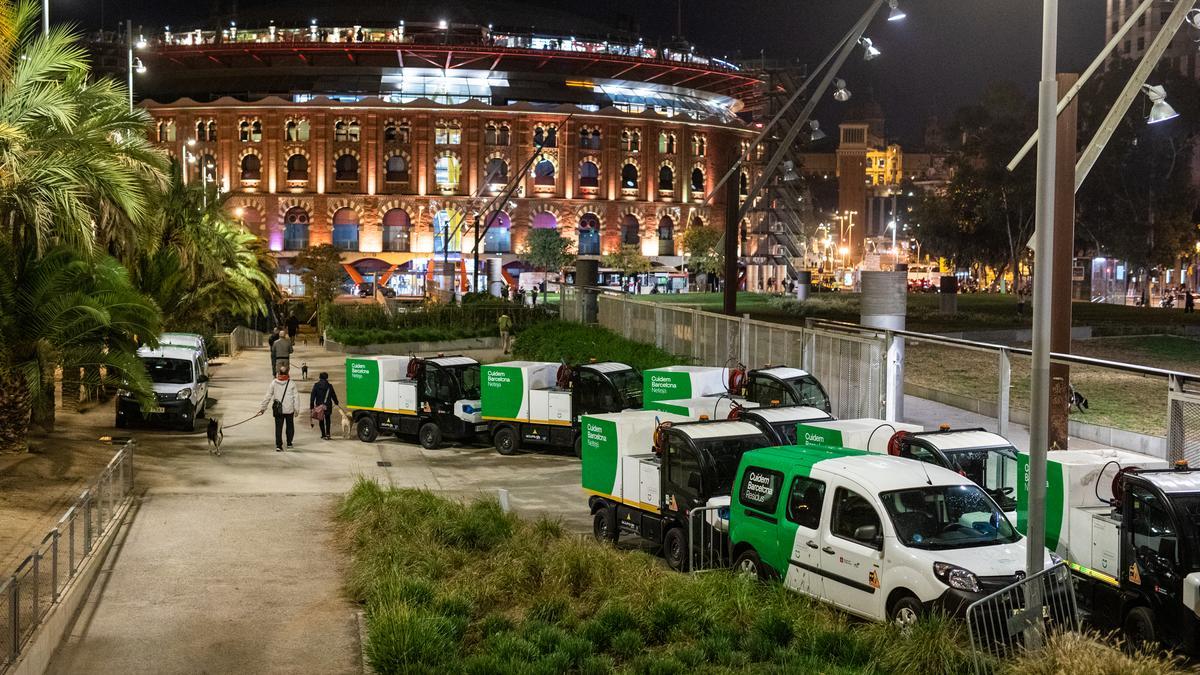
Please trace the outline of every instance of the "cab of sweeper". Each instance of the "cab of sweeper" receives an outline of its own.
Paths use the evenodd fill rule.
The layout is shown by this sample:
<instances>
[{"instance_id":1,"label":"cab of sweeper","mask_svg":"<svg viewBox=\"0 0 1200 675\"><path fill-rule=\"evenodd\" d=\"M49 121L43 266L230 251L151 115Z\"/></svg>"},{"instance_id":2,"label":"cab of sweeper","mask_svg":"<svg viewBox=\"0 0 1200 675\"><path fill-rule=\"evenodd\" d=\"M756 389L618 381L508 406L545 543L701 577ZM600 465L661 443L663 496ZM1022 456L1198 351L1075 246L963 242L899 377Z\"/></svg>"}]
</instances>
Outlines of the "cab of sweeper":
<instances>
[{"instance_id":1,"label":"cab of sweeper","mask_svg":"<svg viewBox=\"0 0 1200 675\"><path fill-rule=\"evenodd\" d=\"M829 446L780 446L744 453L733 487L730 515L730 541L735 570L764 579L780 578L787 587L865 618L906 624L933 610L959 615L972 602L1025 577L1026 542L985 490L961 475L941 467L885 455ZM1045 554L1046 566L1058 562Z\"/></svg>"}]
</instances>

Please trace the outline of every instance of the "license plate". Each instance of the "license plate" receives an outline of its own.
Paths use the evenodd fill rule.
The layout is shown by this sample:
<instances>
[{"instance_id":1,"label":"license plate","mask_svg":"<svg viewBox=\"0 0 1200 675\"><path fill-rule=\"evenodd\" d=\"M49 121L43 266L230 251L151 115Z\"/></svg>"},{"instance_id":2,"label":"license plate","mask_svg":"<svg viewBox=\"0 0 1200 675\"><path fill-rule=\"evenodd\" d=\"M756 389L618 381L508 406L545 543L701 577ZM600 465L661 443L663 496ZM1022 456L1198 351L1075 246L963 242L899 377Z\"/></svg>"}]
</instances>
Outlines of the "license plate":
<instances>
[{"instance_id":1,"label":"license plate","mask_svg":"<svg viewBox=\"0 0 1200 675\"><path fill-rule=\"evenodd\" d=\"M486 431L489 425L485 424L477 424L474 429L478 432Z\"/></svg>"},{"instance_id":2,"label":"license plate","mask_svg":"<svg viewBox=\"0 0 1200 675\"><path fill-rule=\"evenodd\" d=\"M158 406L150 409L150 414L160 414L165 412L164 407Z\"/></svg>"}]
</instances>

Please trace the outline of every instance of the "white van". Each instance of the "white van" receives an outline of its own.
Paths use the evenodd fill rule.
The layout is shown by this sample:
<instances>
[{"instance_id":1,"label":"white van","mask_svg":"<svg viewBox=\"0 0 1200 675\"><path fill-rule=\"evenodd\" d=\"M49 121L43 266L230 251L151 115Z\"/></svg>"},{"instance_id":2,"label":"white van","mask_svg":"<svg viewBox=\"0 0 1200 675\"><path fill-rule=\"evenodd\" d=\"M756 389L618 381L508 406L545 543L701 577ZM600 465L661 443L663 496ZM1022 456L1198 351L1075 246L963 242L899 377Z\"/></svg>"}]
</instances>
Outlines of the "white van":
<instances>
[{"instance_id":1,"label":"white van","mask_svg":"<svg viewBox=\"0 0 1200 675\"><path fill-rule=\"evenodd\" d=\"M200 356L201 372L206 375L209 375L208 361L208 356L204 339L201 335L192 333L170 332L159 335L159 342L160 346L175 346L188 347L197 350Z\"/></svg>"},{"instance_id":2,"label":"white van","mask_svg":"<svg viewBox=\"0 0 1200 675\"><path fill-rule=\"evenodd\" d=\"M115 425L124 429L137 421L154 421L161 420L180 430L193 431L195 419L204 417L207 403L208 376L203 373L200 353L192 347L162 346L157 349L142 347L137 354L142 361L152 382L157 404L147 415L143 413L139 404L124 391L117 397Z\"/></svg>"},{"instance_id":3,"label":"white van","mask_svg":"<svg viewBox=\"0 0 1200 675\"><path fill-rule=\"evenodd\" d=\"M736 570L763 578L782 578L786 586L864 618L910 623L932 609L960 615L970 603L1025 578L1026 542L984 489L957 473L938 466L890 456L840 448L785 446L748 451L743 455L733 487L730 515L730 544ZM1047 567L1061 561L1048 551L1044 556Z\"/></svg>"}]
</instances>

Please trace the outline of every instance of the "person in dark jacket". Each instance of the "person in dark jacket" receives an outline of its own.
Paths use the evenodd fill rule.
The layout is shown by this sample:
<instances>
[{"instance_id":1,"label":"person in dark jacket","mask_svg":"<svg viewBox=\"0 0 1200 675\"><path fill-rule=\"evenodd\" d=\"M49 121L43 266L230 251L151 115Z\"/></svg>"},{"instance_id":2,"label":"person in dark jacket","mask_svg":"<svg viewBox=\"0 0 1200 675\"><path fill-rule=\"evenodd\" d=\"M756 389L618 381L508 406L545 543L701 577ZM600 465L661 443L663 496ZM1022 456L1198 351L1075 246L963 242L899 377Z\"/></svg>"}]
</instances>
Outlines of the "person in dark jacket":
<instances>
[{"instance_id":1,"label":"person in dark jacket","mask_svg":"<svg viewBox=\"0 0 1200 675\"><path fill-rule=\"evenodd\" d=\"M294 315L289 316L285 323L287 332L287 336L294 344L296 335L297 335L300 325L299 319Z\"/></svg>"},{"instance_id":2,"label":"person in dark jacket","mask_svg":"<svg viewBox=\"0 0 1200 675\"><path fill-rule=\"evenodd\" d=\"M324 414L318 417L321 434L321 438L327 440L331 439L331 415L333 406L341 405L333 386L329 381L327 372L321 372L318 381L313 385L310 395L310 408L315 410L317 406L324 406Z\"/></svg>"}]
</instances>

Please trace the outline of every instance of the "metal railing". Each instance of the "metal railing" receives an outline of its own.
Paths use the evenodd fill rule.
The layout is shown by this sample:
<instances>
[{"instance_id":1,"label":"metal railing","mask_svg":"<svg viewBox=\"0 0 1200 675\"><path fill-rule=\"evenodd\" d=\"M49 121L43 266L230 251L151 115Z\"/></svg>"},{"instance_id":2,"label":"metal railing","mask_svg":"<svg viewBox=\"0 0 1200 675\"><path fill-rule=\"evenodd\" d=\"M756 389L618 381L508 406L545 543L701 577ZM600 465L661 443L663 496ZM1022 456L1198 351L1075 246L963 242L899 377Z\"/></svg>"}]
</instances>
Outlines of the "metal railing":
<instances>
[{"instance_id":1,"label":"metal railing","mask_svg":"<svg viewBox=\"0 0 1200 675\"><path fill-rule=\"evenodd\" d=\"M1003 588L971 604L967 609L966 614L975 672L979 674L990 673L998 659L1012 658L1027 649L1035 649L1045 645L1053 633L1078 630L1079 624L1078 612L1070 570L1065 563L1060 563Z\"/></svg>"},{"instance_id":2,"label":"metal railing","mask_svg":"<svg viewBox=\"0 0 1200 675\"><path fill-rule=\"evenodd\" d=\"M692 509L688 515L689 571L693 573L717 569L726 569L732 564L728 531L728 506L708 506Z\"/></svg>"},{"instance_id":3,"label":"metal railing","mask_svg":"<svg viewBox=\"0 0 1200 675\"><path fill-rule=\"evenodd\" d=\"M97 543L116 523L116 515L131 495L134 483L134 441L129 440L115 455L92 485L83 491L79 497L13 572L0 582L0 672L5 672L21 653L22 648L36 632L42 620L59 599L63 590L80 571L82 563L93 550Z\"/></svg>"}]
</instances>

